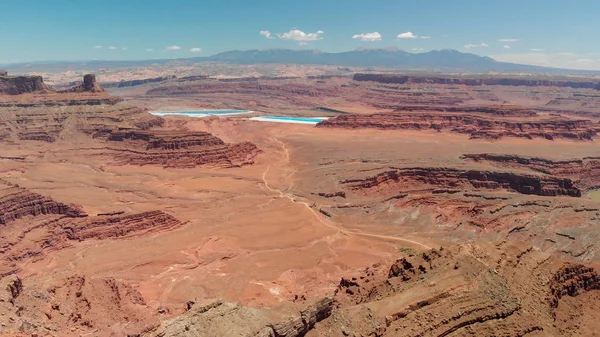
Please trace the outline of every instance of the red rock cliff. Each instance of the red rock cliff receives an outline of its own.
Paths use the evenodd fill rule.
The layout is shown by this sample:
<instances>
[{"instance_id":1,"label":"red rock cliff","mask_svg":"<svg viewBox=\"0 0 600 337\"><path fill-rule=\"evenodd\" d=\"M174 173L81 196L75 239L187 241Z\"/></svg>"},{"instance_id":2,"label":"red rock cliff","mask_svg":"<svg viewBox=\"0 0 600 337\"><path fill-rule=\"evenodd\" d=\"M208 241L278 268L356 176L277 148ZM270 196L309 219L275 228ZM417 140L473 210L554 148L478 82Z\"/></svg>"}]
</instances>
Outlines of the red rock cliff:
<instances>
[{"instance_id":1,"label":"red rock cliff","mask_svg":"<svg viewBox=\"0 0 600 337\"><path fill-rule=\"evenodd\" d=\"M11 95L16 95L28 93L32 93L36 92L43 93L52 92L53 90L44 83L42 76L8 76L8 73L5 71L0 71L0 94Z\"/></svg>"}]
</instances>

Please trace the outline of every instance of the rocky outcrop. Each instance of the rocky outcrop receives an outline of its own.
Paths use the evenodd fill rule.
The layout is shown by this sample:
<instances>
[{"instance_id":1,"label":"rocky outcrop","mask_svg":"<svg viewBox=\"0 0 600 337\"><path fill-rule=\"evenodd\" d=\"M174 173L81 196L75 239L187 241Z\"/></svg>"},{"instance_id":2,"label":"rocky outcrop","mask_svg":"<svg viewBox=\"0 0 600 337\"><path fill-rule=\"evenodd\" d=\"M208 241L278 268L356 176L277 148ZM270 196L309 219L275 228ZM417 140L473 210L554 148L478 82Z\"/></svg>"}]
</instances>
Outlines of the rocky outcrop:
<instances>
[{"instance_id":1,"label":"rocky outcrop","mask_svg":"<svg viewBox=\"0 0 600 337\"><path fill-rule=\"evenodd\" d=\"M470 139L499 139L504 137L535 138L542 138L550 140L557 138L563 138L579 140L591 140L597 133L594 123L589 120L553 119L534 121L518 121L506 119L488 118L480 116L465 114L421 113L392 113L388 114L356 115L345 114L319 122L316 127L345 128L349 129L362 128L372 128L386 130L428 130L456 132L470 135Z\"/></svg>"},{"instance_id":2,"label":"rocky outcrop","mask_svg":"<svg viewBox=\"0 0 600 337\"><path fill-rule=\"evenodd\" d=\"M357 179L341 181L341 184L349 186L352 190L365 190L394 189L400 191L409 191L413 189L434 188L473 189L496 190L506 190L526 194L531 194L543 196L562 196L581 197L581 191L574 186L572 180L543 176L525 175L507 172L478 171L474 170L460 170L445 168L430 168L396 168L365 179Z\"/></svg>"},{"instance_id":3,"label":"rocky outcrop","mask_svg":"<svg viewBox=\"0 0 600 337\"><path fill-rule=\"evenodd\" d=\"M49 93L54 91L50 87L45 84L41 76L10 76L6 73L4 74L0 74L0 94L9 95L17 95L29 93Z\"/></svg>"},{"instance_id":4,"label":"rocky outcrop","mask_svg":"<svg viewBox=\"0 0 600 337\"><path fill-rule=\"evenodd\" d=\"M124 131L110 132L107 136L108 141L122 143L120 148L115 148L114 156L117 164L126 165L157 165L168 167L190 168L202 165L210 165L224 167L232 167L252 164L255 156L261 152L253 143L247 142L235 144L226 144L220 139L208 133L202 132L154 131L135 131Z\"/></svg>"},{"instance_id":5,"label":"rocky outcrop","mask_svg":"<svg viewBox=\"0 0 600 337\"><path fill-rule=\"evenodd\" d=\"M538 115L536 111L531 109L517 106L509 105L475 106L442 106L420 105L405 105L401 106L395 106L393 110L400 111L433 111L451 113L472 113L470 114L478 113L495 116L526 117L534 117Z\"/></svg>"},{"instance_id":6,"label":"rocky outcrop","mask_svg":"<svg viewBox=\"0 0 600 337\"><path fill-rule=\"evenodd\" d=\"M525 263L514 266L493 265L497 268L485 264L495 258L502 262L516 258L522 251L502 249L502 257L497 255L478 257L478 250L468 253L469 247L445 247L423 254L404 256L394 263L391 268L378 264L368 268L340 284L334 298L339 303L334 309L330 317L317 324L316 331L319 336L464 336L522 336L534 332L543 331L552 335L556 334L549 308L549 303L545 301L544 280L521 280L518 286L514 286L514 278L532 272L527 268L536 264L545 277L553 270L547 265L539 265L545 257L534 253L520 259Z\"/></svg>"},{"instance_id":7,"label":"rocky outcrop","mask_svg":"<svg viewBox=\"0 0 600 337\"><path fill-rule=\"evenodd\" d=\"M168 230L179 226L183 223L171 215L158 210L129 214L122 212L93 216L88 216L78 207L62 203L7 182L0 181L0 222L3 234L0 238L0 278L19 272L18 262L24 262L43 258L48 251L59 250L68 247L74 242L90 240L100 240L115 239Z\"/></svg>"},{"instance_id":8,"label":"rocky outcrop","mask_svg":"<svg viewBox=\"0 0 600 337\"><path fill-rule=\"evenodd\" d=\"M498 166L526 169L564 178L574 178L578 187L585 190L600 186L600 157L588 157L576 159L557 161L541 158L512 155L498 154L466 154L460 157L466 160L478 162L490 162Z\"/></svg>"},{"instance_id":9,"label":"rocky outcrop","mask_svg":"<svg viewBox=\"0 0 600 337\"><path fill-rule=\"evenodd\" d=\"M5 70L0 70L0 76L4 77L8 76L8 72Z\"/></svg>"},{"instance_id":10,"label":"rocky outcrop","mask_svg":"<svg viewBox=\"0 0 600 337\"><path fill-rule=\"evenodd\" d=\"M123 88L128 87L137 86L149 83L154 83L166 81L178 78L174 75L169 76L165 76L153 78L149 78L136 80L113 82L102 83L103 88Z\"/></svg>"},{"instance_id":11,"label":"rocky outcrop","mask_svg":"<svg viewBox=\"0 0 600 337\"><path fill-rule=\"evenodd\" d=\"M64 204L12 184L0 181L0 224L6 224L26 216L36 216L48 214L65 215L71 217L81 216L84 213L76 207Z\"/></svg>"},{"instance_id":12,"label":"rocky outcrop","mask_svg":"<svg viewBox=\"0 0 600 337\"><path fill-rule=\"evenodd\" d=\"M100 86L96 80L96 76L93 74L86 74L83 78L83 84L61 91L61 93L104 93L104 89Z\"/></svg>"},{"instance_id":13,"label":"rocky outcrop","mask_svg":"<svg viewBox=\"0 0 600 337\"><path fill-rule=\"evenodd\" d=\"M125 237L135 233L137 235L150 231L154 232L171 229L179 226L183 223L172 216L160 211L151 211L141 213L98 216L85 218L80 220L70 220L64 223L61 222L57 224L58 228L54 230L54 235L64 233L67 239L72 240L81 241L93 239L100 240L114 238Z\"/></svg>"},{"instance_id":14,"label":"rocky outcrop","mask_svg":"<svg viewBox=\"0 0 600 337\"><path fill-rule=\"evenodd\" d=\"M236 303L228 303L221 300L211 300L197 301L191 305L186 313L174 319L165 322L159 327L152 331L140 334L144 337L171 337L188 335L192 336L241 336L264 337L302 337L314 328L316 324L329 316L333 309L333 298L324 298L303 309L288 308L261 309L246 307Z\"/></svg>"},{"instance_id":15,"label":"rocky outcrop","mask_svg":"<svg viewBox=\"0 0 600 337\"><path fill-rule=\"evenodd\" d=\"M558 307L559 302L562 297L567 296L575 297L589 291L596 290L600 290L600 277L594 268L580 264L567 264L558 270L550 282L550 299L551 307L554 308Z\"/></svg>"},{"instance_id":16,"label":"rocky outcrop","mask_svg":"<svg viewBox=\"0 0 600 337\"><path fill-rule=\"evenodd\" d=\"M119 97L76 98L63 97L58 96L54 99L46 100L33 100L25 103L23 102L0 102L0 107L34 108L45 107L89 106L110 105L115 105L118 103L123 102L123 99Z\"/></svg>"},{"instance_id":17,"label":"rocky outcrop","mask_svg":"<svg viewBox=\"0 0 600 337\"><path fill-rule=\"evenodd\" d=\"M380 74L374 74L356 73L353 78L354 81L366 81L390 84L443 84L448 85L485 86L493 86L497 85L508 86L522 86L537 87L544 86L555 87L584 88L594 88L598 85L598 81L572 81L537 79L511 78L492 77L486 78L467 78L445 77L411 76Z\"/></svg>"},{"instance_id":18,"label":"rocky outcrop","mask_svg":"<svg viewBox=\"0 0 600 337\"><path fill-rule=\"evenodd\" d=\"M254 143L246 142L234 144L226 144L219 146L201 146L190 148L183 150L152 150L148 151L128 150L115 149L114 156L116 160L115 164L124 165L156 165L166 167L191 168L204 165L208 165L220 167L235 167L253 164L253 158L261 152Z\"/></svg>"},{"instance_id":19,"label":"rocky outcrop","mask_svg":"<svg viewBox=\"0 0 600 337\"><path fill-rule=\"evenodd\" d=\"M36 261L46 256L47 252L60 250L68 247L77 242L89 240L107 240L138 236L174 229L183 223L177 219L161 211L149 211L140 213L128 214L118 214L91 216L85 216L69 214L63 216L45 217L38 217L44 214L38 214L27 223L17 222L4 227L4 233L12 233L0 239L0 277L16 273L20 270L16 264L32 260Z\"/></svg>"},{"instance_id":20,"label":"rocky outcrop","mask_svg":"<svg viewBox=\"0 0 600 337\"><path fill-rule=\"evenodd\" d=\"M129 284L123 281L108 277L102 278L94 278L76 274L71 276L58 278L53 286L41 288L34 283L35 277L30 277L22 281L19 277L13 276L0 280L0 310L2 314L0 318L0 334L11 336L41 336L50 333L62 336L73 336L89 331L96 335L101 331L105 333L100 336L111 335L126 336L141 330L148 325L152 326L158 324L155 318L150 317L150 311L142 295ZM1 301L4 297L12 298L12 301ZM18 296L13 295L14 290L18 290ZM7 283L6 293L3 289ZM20 334L12 334L18 330Z\"/></svg>"},{"instance_id":21,"label":"rocky outcrop","mask_svg":"<svg viewBox=\"0 0 600 337\"><path fill-rule=\"evenodd\" d=\"M210 79L194 82L181 82L182 78L176 81L170 81L164 85L148 90L146 94L153 97L170 96L188 96L192 95L205 98L214 97L209 100L215 104L210 108L250 109L253 105L262 106L266 108L276 106L276 104L264 104L256 97L269 97L270 102L279 101L288 105L312 107L322 106L324 101L331 97L336 97L340 95L340 88L324 84L287 82L276 80L268 80L250 81L236 80L229 83L214 79ZM223 95L230 97L226 100L222 99Z\"/></svg>"},{"instance_id":22,"label":"rocky outcrop","mask_svg":"<svg viewBox=\"0 0 600 337\"><path fill-rule=\"evenodd\" d=\"M138 130L132 130L128 131L116 131L109 134L108 141L131 141L139 143L141 148L148 150L178 150L201 146L216 146L225 144L222 140L209 133L203 132L153 131L153 132Z\"/></svg>"},{"instance_id":23,"label":"rocky outcrop","mask_svg":"<svg viewBox=\"0 0 600 337\"><path fill-rule=\"evenodd\" d=\"M0 122L0 139L4 138L7 141L30 140L48 142L54 142L62 137L71 136L73 132L87 134L91 136L108 133L118 129L145 129L163 125L164 120L158 116L154 116L141 109L129 106L119 105L103 105L99 106L74 106L57 109L49 109L45 107L12 107ZM66 129L70 134L66 135Z\"/></svg>"}]
</instances>

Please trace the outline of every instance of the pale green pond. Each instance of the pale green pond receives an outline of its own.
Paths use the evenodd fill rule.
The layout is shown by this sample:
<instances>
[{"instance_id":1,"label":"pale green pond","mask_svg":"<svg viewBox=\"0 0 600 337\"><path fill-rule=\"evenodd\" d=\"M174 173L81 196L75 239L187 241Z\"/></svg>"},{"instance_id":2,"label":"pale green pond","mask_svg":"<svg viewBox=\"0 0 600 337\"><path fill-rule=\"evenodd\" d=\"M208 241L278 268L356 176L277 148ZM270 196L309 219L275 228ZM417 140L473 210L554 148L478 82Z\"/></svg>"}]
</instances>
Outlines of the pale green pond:
<instances>
[{"instance_id":1,"label":"pale green pond","mask_svg":"<svg viewBox=\"0 0 600 337\"><path fill-rule=\"evenodd\" d=\"M596 201L600 201L600 189L598 190L594 190L588 193L589 198Z\"/></svg>"}]
</instances>

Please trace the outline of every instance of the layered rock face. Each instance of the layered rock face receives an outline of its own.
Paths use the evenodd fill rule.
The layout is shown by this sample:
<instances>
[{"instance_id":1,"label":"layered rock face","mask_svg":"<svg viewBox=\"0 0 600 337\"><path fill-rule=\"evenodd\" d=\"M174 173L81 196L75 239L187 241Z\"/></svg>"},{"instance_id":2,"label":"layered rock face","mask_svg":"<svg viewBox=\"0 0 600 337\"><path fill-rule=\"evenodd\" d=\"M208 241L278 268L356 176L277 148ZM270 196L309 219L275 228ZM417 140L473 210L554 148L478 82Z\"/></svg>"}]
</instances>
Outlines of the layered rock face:
<instances>
[{"instance_id":1,"label":"layered rock face","mask_svg":"<svg viewBox=\"0 0 600 337\"><path fill-rule=\"evenodd\" d=\"M9 142L16 142L20 140L29 140L49 142L54 142L62 138L72 137L74 132L93 135L104 130L111 130L121 128L135 128L144 129L163 125L164 120L159 117L150 115L144 110L134 107L123 105L104 105L98 106L78 105L76 106L51 108L45 107L14 107L8 108L0 117L0 139Z\"/></svg>"},{"instance_id":2,"label":"layered rock face","mask_svg":"<svg viewBox=\"0 0 600 337\"><path fill-rule=\"evenodd\" d=\"M213 165L223 167L231 167L252 164L254 158L260 151L254 144L247 142L236 144L228 144L208 133L199 132L195 133L184 130L147 130L164 126L164 120L136 107L119 104L121 99L107 95L97 83L94 75L85 75L83 84L56 94L39 95L39 102L26 101L20 102L10 101L6 102L7 113L0 114L0 141L15 143L19 141L39 141L51 143L60 140L66 140L79 134L87 135L97 140L98 144L107 143L100 154L115 158L114 165L158 165L166 167L195 167L201 165Z\"/></svg>"},{"instance_id":3,"label":"layered rock face","mask_svg":"<svg viewBox=\"0 0 600 337\"><path fill-rule=\"evenodd\" d=\"M349 128L372 128L386 130L426 130L447 131L468 134L473 139L499 139L504 137L535 138L542 138L551 140L557 138L563 138L581 140L591 140L597 133L595 124L588 120L552 119L535 121L527 120L498 119L466 114L426 113L392 113L388 114L356 115L341 115L318 123L316 127Z\"/></svg>"},{"instance_id":4,"label":"layered rock face","mask_svg":"<svg viewBox=\"0 0 600 337\"><path fill-rule=\"evenodd\" d=\"M465 154L460 158L477 162L489 162L501 167L510 167L524 169L528 169L539 172L560 177L571 177L576 179L576 184L584 190L592 189L600 185L600 157L589 157L578 159L559 161L555 161L542 158L528 157L513 155L491 154Z\"/></svg>"},{"instance_id":5,"label":"layered rock face","mask_svg":"<svg viewBox=\"0 0 600 337\"><path fill-rule=\"evenodd\" d=\"M137 80L124 81L116 82L104 83L101 85L105 88L120 88L136 86L151 83L161 82L178 78L174 75L170 76L163 76L154 78L150 78Z\"/></svg>"},{"instance_id":6,"label":"layered rock face","mask_svg":"<svg viewBox=\"0 0 600 337\"><path fill-rule=\"evenodd\" d=\"M192 302L188 304L189 308L187 312L171 320L165 322L150 332L141 333L141 337L171 337L188 335L201 336L220 336L283 337L299 337L304 336L310 331L314 329L316 324L330 316L334 305L332 298L324 298L308 306L304 305L299 308L289 307L290 308L280 307L269 309L262 309L246 307L236 303L228 303L217 299Z\"/></svg>"},{"instance_id":7,"label":"layered rock face","mask_svg":"<svg viewBox=\"0 0 600 337\"><path fill-rule=\"evenodd\" d=\"M550 283L551 293L551 308L557 308L562 297L567 296L575 297L589 291L600 290L600 277L594 268L580 264L567 264L556 272Z\"/></svg>"},{"instance_id":8,"label":"layered rock face","mask_svg":"<svg viewBox=\"0 0 600 337\"><path fill-rule=\"evenodd\" d=\"M17 95L29 93L50 93L54 91L51 88L45 84L41 76L8 76L8 72L4 72L4 74L0 74L0 94L9 95Z\"/></svg>"},{"instance_id":9,"label":"layered rock face","mask_svg":"<svg viewBox=\"0 0 600 337\"><path fill-rule=\"evenodd\" d=\"M596 81L567 81L555 80L533 79L505 78L452 78L434 77L412 76L377 74L367 74L359 73L354 75L353 81L367 81L384 83L389 84L437 84L454 85L481 86L485 85L490 86L502 85L503 86L524 86L539 87L544 86L578 88L594 88L600 84Z\"/></svg>"},{"instance_id":10,"label":"layered rock face","mask_svg":"<svg viewBox=\"0 0 600 337\"><path fill-rule=\"evenodd\" d=\"M432 105L404 105L395 107L394 110L399 111L431 111L451 113L457 112L470 114L477 113L494 116L527 117L533 117L538 116L538 113L534 110L517 106L506 105L478 106L438 106Z\"/></svg>"},{"instance_id":11,"label":"layered rock face","mask_svg":"<svg viewBox=\"0 0 600 337\"><path fill-rule=\"evenodd\" d=\"M165 131L161 132L137 131L119 131L110 133L108 137L108 141L128 141L137 142L140 146L146 150L150 150L154 149L161 150L174 150L185 149L196 146L212 146L225 144L222 140L209 133L203 132L173 132Z\"/></svg>"},{"instance_id":12,"label":"layered rock face","mask_svg":"<svg viewBox=\"0 0 600 337\"><path fill-rule=\"evenodd\" d=\"M464 171L445 168L400 168L389 171L385 171L375 176L363 179L341 181L342 185L348 185L352 190L398 189L399 192L410 191L411 187L420 189L424 188L479 189L496 190L501 189L526 194L531 194L543 196L562 196L581 197L581 191L574 187L572 180L530 175L522 175L505 172L477 171L473 170Z\"/></svg>"},{"instance_id":13,"label":"layered rock face","mask_svg":"<svg viewBox=\"0 0 600 337\"><path fill-rule=\"evenodd\" d=\"M121 131L110 133L107 138L109 142L119 142L123 150L117 149L114 155L118 164L125 165L158 165L166 167L194 167L202 165L211 165L223 167L232 167L252 164L254 157L261 152L253 143L247 142L235 144L226 144L220 139L208 133L202 132L160 131Z\"/></svg>"},{"instance_id":14,"label":"layered rock face","mask_svg":"<svg viewBox=\"0 0 600 337\"><path fill-rule=\"evenodd\" d=\"M351 278L341 280L335 298L339 303L330 317L317 324L316 329L320 336L338 336L333 331L342 331L342 335L384 336L522 336L535 332L551 335L578 335L586 330L581 326L572 328L567 325L555 320L552 313L554 302L546 300L548 294L556 292L555 282L547 283L547 279L556 279L564 269L559 267L543 253L536 251L530 246L504 246L495 252L487 251L487 256L477 255L484 252L472 246L446 247L423 254L409 253L395 262L387 270L385 265L371 267ZM584 274L572 273L559 278L568 284L576 280L580 290L570 294L577 296L590 292L598 292L592 286L584 287L582 280L587 279ZM581 266L589 274L595 273L593 268ZM528 278L532 269L536 270L536 278ZM581 306L577 314L583 314L586 306ZM495 260L494 264L488 265L487 261ZM596 323L586 322L588 326Z\"/></svg>"},{"instance_id":15,"label":"layered rock face","mask_svg":"<svg viewBox=\"0 0 600 337\"><path fill-rule=\"evenodd\" d=\"M42 78L38 76L0 77L0 107L15 108L56 107L67 106L114 105L123 101L123 99L105 94L103 89L96 81L95 75L91 74L84 75L83 83L67 90L56 91L44 84ZM22 94L36 94L24 99L18 96Z\"/></svg>"},{"instance_id":16,"label":"layered rock face","mask_svg":"<svg viewBox=\"0 0 600 337\"><path fill-rule=\"evenodd\" d=\"M91 93L103 93L104 89L97 83L95 74L85 74L83 80L83 84L68 89L60 92L63 93L80 93L84 92Z\"/></svg>"},{"instance_id":17,"label":"layered rock face","mask_svg":"<svg viewBox=\"0 0 600 337\"><path fill-rule=\"evenodd\" d=\"M0 180L0 226L27 216L37 216L50 214L61 215L72 217L78 217L82 212L77 207L58 202L38 194L29 191L16 185Z\"/></svg>"},{"instance_id":18,"label":"layered rock face","mask_svg":"<svg viewBox=\"0 0 600 337\"><path fill-rule=\"evenodd\" d=\"M62 203L24 189L6 182L0 181L0 223L3 227L4 236L0 237L0 276L12 275L20 270L16 264L43 258L48 251L62 249L68 247L75 242L90 240L98 240L113 239L135 235L142 235L146 233L172 229L183 224L179 220L161 211L151 211L139 213L127 214L123 212L93 216L88 216L79 207Z\"/></svg>"},{"instance_id":19,"label":"layered rock face","mask_svg":"<svg viewBox=\"0 0 600 337\"><path fill-rule=\"evenodd\" d=\"M48 288L36 286L33 282L40 281L38 277L29 277L23 280L16 276L8 277L0 280L0 298L7 297L6 301L0 300L0 309L3 314L0 320L5 335L14 336L49 335L72 336L80 334L83 329L97 336L126 336L139 331L148 325L152 326L158 324L157 320L151 317L151 313L142 296L132 285L112 277L92 278L77 274L61 279L62 283Z\"/></svg>"}]
</instances>

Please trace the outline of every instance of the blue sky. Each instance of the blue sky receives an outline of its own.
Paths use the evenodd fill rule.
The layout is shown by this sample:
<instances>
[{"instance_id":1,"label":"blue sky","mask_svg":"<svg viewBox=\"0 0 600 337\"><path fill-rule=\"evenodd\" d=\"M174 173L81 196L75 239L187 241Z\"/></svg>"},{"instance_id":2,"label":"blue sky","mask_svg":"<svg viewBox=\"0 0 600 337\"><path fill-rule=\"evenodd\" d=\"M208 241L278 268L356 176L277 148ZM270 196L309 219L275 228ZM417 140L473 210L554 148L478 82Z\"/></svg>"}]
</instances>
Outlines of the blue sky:
<instances>
[{"instance_id":1,"label":"blue sky","mask_svg":"<svg viewBox=\"0 0 600 337\"><path fill-rule=\"evenodd\" d=\"M600 19L600 0L506 0L502 1L480 0L414 0L400 1L313 0L295 1L273 0L175 0L168 1L110 0L91 1L69 0L5 0L0 7L0 63L6 63L48 60L122 60L206 56L233 49L306 48L332 52L347 51L362 47L378 48L395 47L411 52L420 52L435 49L455 49L515 62L584 69L600 69Z\"/></svg>"}]
</instances>

